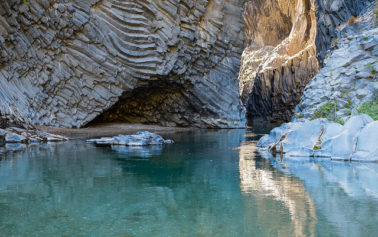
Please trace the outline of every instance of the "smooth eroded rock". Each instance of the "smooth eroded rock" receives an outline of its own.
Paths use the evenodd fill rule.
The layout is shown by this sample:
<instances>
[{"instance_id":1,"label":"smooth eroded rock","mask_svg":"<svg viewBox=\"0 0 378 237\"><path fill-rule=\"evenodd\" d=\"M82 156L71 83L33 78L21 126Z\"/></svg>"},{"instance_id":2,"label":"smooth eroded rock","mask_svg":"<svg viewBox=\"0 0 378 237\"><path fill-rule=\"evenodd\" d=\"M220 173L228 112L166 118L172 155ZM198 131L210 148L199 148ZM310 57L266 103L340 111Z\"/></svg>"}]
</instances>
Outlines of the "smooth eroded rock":
<instances>
[{"instance_id":1,"label":"smooth eroded rock","mask_svg":"<svg viewBox=\"0 0 378 237\"><path fill-rule=\"evenodd\" d=\"M86 141L89 143L93 143L100 146L109 146L113 145L120 146L146 146L157 145L170 144L174 143L173 140L168 139L168 140L163 139L161 136L147 131L141 131L143 132L138 132L134 135L120 135L113 137L105 137L97 139L91 139Z\"/></svg>"},{"instance_id":2,"label":"smooth eroded rock","mask_svg":"<svg viewBox=\"0 0 378 237\"><path fill-rule=\"evenodd\" d=\"M378 161L378 125L377 121L373 121L368 115L360 114L350 118L344 126L334 122L329 121L325 119L307 120L303 120L281 125L281 127L273 129L270 134L261 138L257 145L263 150L268 150L275 156L279 154L286 157L303 157L330 158L336 160L369 161Z\"/></svg>"}]
</instances>

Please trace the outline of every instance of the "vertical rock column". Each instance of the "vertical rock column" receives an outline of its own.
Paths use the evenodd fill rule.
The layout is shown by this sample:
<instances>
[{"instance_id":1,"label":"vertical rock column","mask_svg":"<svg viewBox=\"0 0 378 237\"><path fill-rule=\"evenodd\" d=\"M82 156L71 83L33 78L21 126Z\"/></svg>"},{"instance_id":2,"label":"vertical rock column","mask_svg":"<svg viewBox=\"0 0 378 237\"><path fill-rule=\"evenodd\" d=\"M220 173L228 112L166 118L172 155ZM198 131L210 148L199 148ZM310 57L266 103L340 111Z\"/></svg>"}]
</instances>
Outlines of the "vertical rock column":
<instances>
[{"instance_id":1,"label":"vertical rock column","mask_svg":"<svg viewBox=\"0 0 378 237\"><path fill-rule=\"evenodd\" d=\"M293 110L298 102L306 84L316 73L318 69L318 63L316 57L316 49L315 45L316 27L315 5L313 0L290 0L280 1L276 0L274 1L249 1L246 5L244 13L244 19L246 26L246 33L248 45L243 54L242 59L242 66L239 77L240 84L239 88L242 99L247 109L247 114L249 118L265 118L272 121L277 121L288 120L291 116Z\"/></svg>"}]
</instances>

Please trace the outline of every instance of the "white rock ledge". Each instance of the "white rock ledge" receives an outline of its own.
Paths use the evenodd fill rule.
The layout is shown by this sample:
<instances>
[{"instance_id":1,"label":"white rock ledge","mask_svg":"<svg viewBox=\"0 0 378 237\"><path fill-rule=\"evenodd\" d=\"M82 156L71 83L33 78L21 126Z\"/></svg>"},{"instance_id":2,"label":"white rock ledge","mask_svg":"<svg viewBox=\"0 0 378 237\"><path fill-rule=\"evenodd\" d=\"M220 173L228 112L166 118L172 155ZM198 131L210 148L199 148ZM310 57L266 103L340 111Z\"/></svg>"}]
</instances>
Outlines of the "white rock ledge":
<instances>
[{"instance_id":1,"label":"white rock ledge","mask_svg":"<svg viewBox=\"0 0 378 237\"><path fill-rule=\"evenodd\" d=\"M168 140L164 140L161 136L147 131L140 131L142 132L138 132L134 135L120 135L113 137L105 137L97 139L91 139L86 141L89 143L94 143L95 145L104 146L118 145L119 146L146 146L157 145L170 144L174 143L174 141L169 139Z\"/></svg>"},{"instance_id":2,"label":"white rock ledge","mask_svg":"<svg viewBox=\"0 0 378 237\"><path fill-rule=\"evenodd\" d=\"M33 144L37 143L56 142L65 141L70 140L66 137L62 136L48 133L36 130L27 130L19 128L13 127L12 127L4 129L0 129L0 146L4 146L6 144Z\"/></svg>"},{"instance_id":3,"label":"white rock ledge","mask_svg":"<svg viewBox=\"0 0 378 237\"><path fill-rule=\"evenodd\" d=\"M284 124L272 130L269 135L266 135L260 139L257 145L261 151L270 151L275 156L278 154L287 157L308 157L329 158L335 160L378 162L378 121L374 121L369 115L361 114L352 117L346 122L344 126L326 119L321 119L311 120L301 119L294 122Z\"/></svg>"}]
</instances>

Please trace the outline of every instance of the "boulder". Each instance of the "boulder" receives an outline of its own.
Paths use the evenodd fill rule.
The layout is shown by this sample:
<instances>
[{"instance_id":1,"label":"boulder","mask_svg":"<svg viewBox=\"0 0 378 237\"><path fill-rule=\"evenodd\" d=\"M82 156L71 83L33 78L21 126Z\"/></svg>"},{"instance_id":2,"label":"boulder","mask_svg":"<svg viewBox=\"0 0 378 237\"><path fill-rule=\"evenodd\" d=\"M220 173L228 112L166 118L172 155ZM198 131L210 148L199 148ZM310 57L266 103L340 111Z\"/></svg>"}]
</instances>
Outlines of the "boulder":
<instances>
[{"instance_id":1,"label":"boulder","mask_svg":"<svg viewBox=\"0 0 378 237\"><path fill-rule=\"evenodd\" d=\"M171 144L174 142L171 140L164 140L161 136L147 131L142 131L144 132L138 132L134 135L120 135L113 137L105 137L97 139L91 139L86 141L89 143L93 143L100 146L109 146L113 145L118 146L147 146L156 145Z\"/></svg>"},{"instance_id":2,"label":"boulder","mask_svg":"<svg viewBox=\"0 0 378 237\"><path fill-rule=\"evenodd\" d=\"M352 160L359 161L377 161L378 159L378 121L377 121L370 123L362 129L357 138L357 143L356 150L352 157Z\"/></svg>"},{"instance_id":3,"label":"boulder","mask_svg":"<svg viewBox=\"0 0 378 237\"><path fill-rule=\"evenodd\" d=\"M286 155L291 156L311 156L313 152L313 149L319 141L324 129L324 124L328 120L322 119L316 119L318 120L309 121L304 123L299 126L294 130L288 133L286 137L281 144L282 148L281 149Z\"/></svg>"},{"instance_id":4,"label":"boulder","mask_svg":"<svg viewBox=\"0 0 378 237\"><path fill-rule=\"evenodd\" d=\"M364 127L369 123L374 121L370 116L363 114L355 116L351 117L344 126L342 132L336 136L329 139L323 142L322 146L322 150L325 154L329 154L333 159L349 160L351 159L351 155L354 151L357 137L356 136L360 131Z\"/></svg>"},{"instance_id":5,"label":"boulder","mask_svg":"<svg viewBox=\"0 0 378 237\"><path fill-rule=\"evenodd\" d=\"M25 143L27 142L27 138L25 136L10 132L8 132L7 134L6 132L5 138L5 142L8 143Z\"/></svg>"},{"instance_id":6,"label":"boulder","mask_svg":"<svg viewBox=\"0 0 378 237\"><path fill-rule=\"evenodd\" d=\"M303 120L282 125L278 128L273 129L270 134L261 138L257 145L261 152L268 150L273 153L274 157L278 153L286 157L305 157L328 158L335 160L372 161L378 161L378 121L374 121L370 116L363 114L352 116L344 126L334 122L329 121L325 119L307 120Z\"/></svg>"}]
</instances>

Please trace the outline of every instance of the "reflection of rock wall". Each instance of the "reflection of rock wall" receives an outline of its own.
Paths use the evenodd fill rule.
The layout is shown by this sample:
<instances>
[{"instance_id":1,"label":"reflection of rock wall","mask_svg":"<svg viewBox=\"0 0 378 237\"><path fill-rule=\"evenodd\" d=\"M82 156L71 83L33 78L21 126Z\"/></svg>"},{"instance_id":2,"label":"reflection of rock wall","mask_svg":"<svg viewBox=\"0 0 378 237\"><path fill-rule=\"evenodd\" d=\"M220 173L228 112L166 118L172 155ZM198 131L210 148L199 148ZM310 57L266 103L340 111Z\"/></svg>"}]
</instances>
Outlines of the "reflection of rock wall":
<instances>
[{"instance_id":1,"label":"reflection of rock wall","mask_svg":"<svg viewBox=\"0 0 378 237\"><path fill-rule=\"evenodd\" d=\"M352 0L337 0L333 1L323 0L276 0L270 1L252 0L247 3L244 14L244 20L246 24L246 37L249 44L242 56L242 65L239 77L240 84L239 89L243 102L247 109L247 117L252 118L266 118L273 121L289 121L293 113L295 107L299 102L306 85L318 71L319 65L323 60L331 44L332 39L336 38L336 27L345 22L353 15L358 15L371 0L356 1Z\"/></svg>"},{"instance_id":2,"label":"reflection of rock wall","mask_svg":"<svg viewBox=\"0 0 378 237\"><path fill-rule=\"evenodd\" d=\"M127 104L127 109L121 111L124 115L120 119L133 122L138 121L168 125L174 125L210 127L244 127L244 112L237 93L237 73L239 69L243 40L243 29L241 20L242 6L238 0L182 1L169 0L135 1L95 0L85 1L77 0L61 3L52 0L6 1L0 2L0 101L0 113L11 119L26 123L70 127L81 127L120 101L111 111L118 115L118 109ZM166 88L177 88L163 100L157 101L155 97L142 97L151 94L151 87L154 92ZM103 116L102 120L113 120L112 113L108 116Z\"/></svg>"},{"instance_id":3,"label":"reflection of rock wall","mask_svg":"<svg viewBox=\"0 0 378 237\"><path fill-rule=\"evenodd\" d=\"M240 183L242 192L246 195L250 193L257 197L261 196L262 199L256 198L258 205L264 206L262 202L268 197L272 197L276 200L282 202L283 204L289 211L292 225L290 230L287 226L279 227L275 226L271 228L279 228L283 236L289 235L298 236L314 236L315 234L316 215L315 206L311 198L307 193L301 181L286 175L282 175L278 170L270 170L270 164L269 160L263 160L262 162L267 165L263 167L257 167L262 165L257 163L255 158L256 150L256 144L249 144L247 143L240 147L239 158ZM262 222L268 221L269 217L262 215L260 217ZM265 213L262 211L258 213Z\"/></svg>"},{"instance_id":4,"label":"reflection of rock wall","mask_svg":"<svg viewBox=\"0 0 378 237\"><path fill-rule=\"evenodd\" d=\"M311 158L306 159L302 158L296 158L284 157L283 161L275 163L279 169L285 170L288 174L299 178L306 188L308 194L316 207L317 215L325 218L333 225L338 227L338 232L340 236L364 236L374 232L378 218L378 184L376 181L378 177L378 164L373 163L345 162L336 162L320 159L318 163ZM273 160L273 157L268 153L263 153L264 158ZM327 233L326 229L320 232Z\"/></svg>"}]
</instances>

